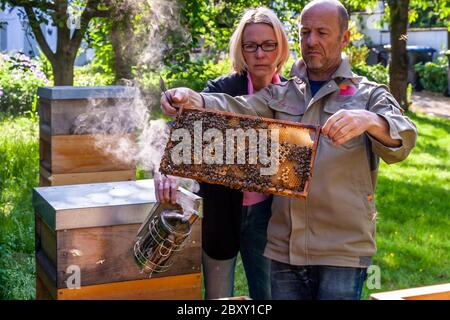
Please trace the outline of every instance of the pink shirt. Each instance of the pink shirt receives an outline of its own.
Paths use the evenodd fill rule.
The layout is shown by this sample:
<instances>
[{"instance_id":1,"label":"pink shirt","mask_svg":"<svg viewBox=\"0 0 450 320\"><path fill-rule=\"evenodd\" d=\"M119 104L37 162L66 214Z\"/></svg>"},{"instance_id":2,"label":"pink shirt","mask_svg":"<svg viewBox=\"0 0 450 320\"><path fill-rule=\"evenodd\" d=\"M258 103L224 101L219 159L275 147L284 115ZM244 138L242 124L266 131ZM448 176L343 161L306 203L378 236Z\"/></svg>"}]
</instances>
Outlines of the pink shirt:
<instances>
[{"instance_id":1,"label":"pink shirt","mask_svg":"<svg viewBox=\"0 0 450 320\"><path fill-rule=\"evenodd\" d=\"M244 191L243 194L243 204L244 206L248 206L256 204L261 202L265 200L270 196L268 195L256 192L252 192ZM254 92L251 76L249 72L247 72L248 86L248 95L252 95ZM278 74L274 74L272 81L272 84L277 84L282 83Z\"/></svg>"}]
</instances>

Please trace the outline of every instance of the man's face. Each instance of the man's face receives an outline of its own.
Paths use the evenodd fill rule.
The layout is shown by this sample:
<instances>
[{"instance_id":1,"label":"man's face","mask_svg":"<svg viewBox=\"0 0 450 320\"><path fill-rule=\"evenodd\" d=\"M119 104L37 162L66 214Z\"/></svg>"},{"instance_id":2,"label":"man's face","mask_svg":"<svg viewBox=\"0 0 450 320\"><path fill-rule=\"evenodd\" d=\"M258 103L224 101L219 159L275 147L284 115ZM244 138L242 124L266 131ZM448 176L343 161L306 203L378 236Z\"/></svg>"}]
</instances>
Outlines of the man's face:
<instances>
[{"instance_id":1,"label":"man's face","mask_svg":"<svg viewBox=\"0 0 450 320\"><path fill-rule=\"evenodd\" d=\"M301 50L302 56L307 65L308 71L318 74L326 72L335 68L340 64L341 58L341 53L344 47L348 44L349 33L347 30L343 35L340 29L338 14L337 9L324 6L318 5L309 9L303 13L299 26Z\"/></svg>"}]
</instances>

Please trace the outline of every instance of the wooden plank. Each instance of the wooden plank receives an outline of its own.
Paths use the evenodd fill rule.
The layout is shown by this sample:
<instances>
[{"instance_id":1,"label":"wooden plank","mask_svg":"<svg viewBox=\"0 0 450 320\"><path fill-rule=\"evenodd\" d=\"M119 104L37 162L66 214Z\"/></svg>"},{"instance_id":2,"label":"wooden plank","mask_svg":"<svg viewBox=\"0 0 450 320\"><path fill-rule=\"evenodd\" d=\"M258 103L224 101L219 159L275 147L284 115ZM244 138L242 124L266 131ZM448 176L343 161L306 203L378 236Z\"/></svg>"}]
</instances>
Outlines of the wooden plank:
<instances>
[{"instance_id":1,"label":"wooden plank","mask_svg":"<svg viewBox=\"0 0 450 320\"><path fill-rule=\"evenodd\" d=\"M40 166L50 171L52 170L52 163L51 142L49 142L41 138L40 137L39 148L40 159L39 157L40 162Z\"/></svg>"},{"instance_id":2,"label":"wooden plank","mask_svg":"<svg viewBox=\"0 0 450 320\"><path fill-rule=\"evenodd\" d=\"M191 274L141 280L128 281L105 284L88 286L83 286L78 289L59 289L57 293L59 300L69 300L74 299L81 300L85 299L94 300L169 300L192 300L201 299L201 273L193 273Z\"/></svg>"},{"instance_id":3,"label":"wooden plank","mask_svg":"<svg viewBox=\"0 0 450 320\"><path fill-rule=\"evenodd\" d=\"M44 222L43 222L39 213L35 213L36 231L36 252L42 251L53 265L56 266L57 264L57 244L56 233L50 229L50 227Z\"/></svg>"},{"instance_id":4,"label":"wooden plank","mask_svg":"<svg viewBox=\"0 0 450 320\"><path fill-rule=\"evenodd\" d=\"M50 126L51 124L51 102L49 99L39 98L38 109L40 126L45 125Z\"/></svg>"},{"instance_id":5,"label":"wooden plank","mask_svg":"<svg viewBox=\"0 0 450 320\"><path fill-rule=\"evenodd\" d=\"M444 284L406 289L375 293L370 295L370 300L450 300L450 283Z\"/></svg>"},{"instance_id":6,"label":"wooden plank","mask_svg":"<svg viewBox=\"0 0 450 320\"><path fill-rule=\"evenodd\" d=\"M41 175L39 175L39 186L42 187L46 187L51 186L51 182L47 179Z\"/></svg>"},{"instance_id":7,"label":"wooden plank","mask_svg":"<svg viewBox=\"0 0 450 320\"><path fill-rule=\"evenodd\" d=\"M40 101L40 106L42 109L42 113L46 114L46 116L43 123L45 123L51 127L51 135L59 135L70 134L71 128L76 118L81 114L86 113L89 105L89 100L85 99L61 100L49 100L41 98Z\"/></svg>"},{"instance_id":8,"label":"wooden plank","mask_svg":"<svg viewBox=\"0 0 450 320\"><path fill-rule=\"evenodd\" d=\"M44 124L41 124L39 128L40 138L45 141L49 143L51 143L51 137L52 137L51 133L51 129L48 125Z\"/></svg>"},{"instance_id":9,"label":"wooden plank","mask_svg":"<svg viewBox=\"0 0 450 320\"><path fill-rule=\"evenodd\" d=\"M119 147L113 144L123 141L131 146L134 144L134 134L125 134L123 135L108 135L104 138L100 135L70 135L52 136L50 145L41 138L41 143L44 149L44 159L41 159L41 164L53 174L82 173L91 172L112 171L131 170L135 168L135 161L128 162L124 159L119 159L108 153L98 147L98 142L105 138L111 143L110 147L114 149ZM50 168L45 167L44 163L47 159L48 155L48 147L51 151Z\"/></svg>"},{"instance_id":10,"label":"wooden plank","mask_svg":"<svg viewBox=\"0 0 450 320\"><path fill-rule=\"evenodd\" d=\"M39 276L40 275L36 275L36 299L39 300L53 300L53 298L50 293L50 292L45 286Z\"/></svg>"},{"instance_id":11,"label":"wooden plank","mask_svg":"<svg viewBox=\"0 0 450 320\"><path fill-rule=\"evenodd\" d=\"M413 296L409 296L403 298L406 300L450 300L450 291L445 291L447 292L441 292L425 294Z\"/></svg>"},{"instance_id":12,"label":"wooden plank","mask_svg":"<svg viewBox=\"0 0 450 320\"><path fill-rule=\"evenodd\" d=\"M56 299L57 290L56 288L57 278L55 266L53 266L48 257L44 254L42 250L36 253L36 276L39 277L43 287L44 287L53 299ZM44 296L48 293L43 293Z\"/></svg>"},{"instance_id":13,"label":"wooden plank","mask_svg":"<svg viewBox=\"0 0 450 320\"><path fill-rule=\"evenodd\" d=\"M125 225L65 230L57 232L58 246L57 251L58 271L57 288L65 288L65 282L70 275L64 273L67 267L71 265L79 265L81 272L81 286L149 278L147 274L141 272L134 258L134 245L140 224ZM173 275L187 274L201 271L201 218L194 223L191 233L183 250L175 254L173 264L168 271L159 274L153 273L151 278L165 277Z\"/></svg>"},{"instance_id":14,"label":"wooden plank","mask_svg":"<svg viewBox=\"0 0 450 320\"><path fill-rule=\"evenodd\" d=\"M129 170L113 171L96 172L80 173L58 174L52 174L45 168L42 165L40 168L40 175L50 183L48 185L54 186L79 184L96 183L106 182L125 181L130 181L136 179L136 169Z\"/></svg>"}]
</instances>

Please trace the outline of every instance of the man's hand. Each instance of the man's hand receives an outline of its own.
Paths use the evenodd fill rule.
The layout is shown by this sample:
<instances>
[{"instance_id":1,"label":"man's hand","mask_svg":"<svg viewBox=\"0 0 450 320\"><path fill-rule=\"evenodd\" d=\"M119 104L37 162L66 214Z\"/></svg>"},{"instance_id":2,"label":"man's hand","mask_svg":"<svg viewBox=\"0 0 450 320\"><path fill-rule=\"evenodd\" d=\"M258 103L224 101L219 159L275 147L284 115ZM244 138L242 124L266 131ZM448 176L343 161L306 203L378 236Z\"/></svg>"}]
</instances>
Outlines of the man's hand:
<instances>
[{"instance_id":1,"label":"man's hand","mask_svg":"<svg viewBox=\"0 0 450 320\"><path fill-rule=\"evenodd\" d=\"M157 171L154 176L154 181L156 198L158 202L163 203L167 203L171 202L172 204L176 204L176 197L179 181L178 177L162 175Z\"/></svg>"},{"instance_id":2,"label":"man's hand","mask_svg":"<svg viewBox=\"0 0 450 320\"><path fill-rule=\"evenodd\" d=\"M203 99L200 94L188 88L176 88L165 91L166 93L172 101L172 106L163 93L160 101L161 103L161 107L163 112L165 116L174 117L177 113L177 109L182 106L185 107L204 108Z\"/></svg>"},{"instance_id":3,"label":"man's hand","mask_svg":"<svg viewBox=\"0 0 450 320\"><path fill-rule=\"evenodd\" d=\"M389 126L386 120L382 117L372 112L365 110L339 110L327 120L322 129L322 133L329 138L336 144L339 145L343 144L353 138L362 134L367 131L372 136L385 145L389 147L397 147L401 145L401 140L391 139L389 132Z\"/></svg>"}]
</instances>

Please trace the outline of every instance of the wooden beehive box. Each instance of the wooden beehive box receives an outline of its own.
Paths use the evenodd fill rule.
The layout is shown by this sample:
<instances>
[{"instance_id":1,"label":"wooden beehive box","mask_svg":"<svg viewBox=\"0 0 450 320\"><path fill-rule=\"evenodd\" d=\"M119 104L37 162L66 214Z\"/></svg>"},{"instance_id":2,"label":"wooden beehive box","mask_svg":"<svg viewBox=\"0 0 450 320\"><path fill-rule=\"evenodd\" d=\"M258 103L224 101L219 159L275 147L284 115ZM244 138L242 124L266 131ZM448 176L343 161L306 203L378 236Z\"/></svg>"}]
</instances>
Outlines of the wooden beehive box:
<instances>
[{"instance_id":1,"label":"wooden beehive box","mask_svg":"<svg viewBox=\"0 0 450 320\"><path fill-rule=\"evenodd\" d=\"M148 274L142 273L135 261L133 248L139 228L155 204L153 180L145 180L47 187L41 187L33 189L33 204L35 209L36 231L36 299L201 299L201 223L200 219L195 222L185 248L176 254L173 265L165 273L153 273L150 279ZM181 188L178 192L178 201L188 201L201 213L201 198ZM72 288L77 267L79 271L80 289Z\"/></svg>"},{"instance_id":2,"label":"wooden beehive box","mask_svg":"<svg viewBox=\"0 0 450 320\"><path fill-rule=\"evenodd\" d=\"M40 186L61 185L84 183L135 180L135 166L133 162L117 159L98 147L97 142L106 137L112 141L127 141L131 146L134 142L134 136L132 131L115 135L111 133L105 132L103 137L100 133L92 134L74 134L73 128L78 116L88 113L94 102L98 105L104 106L112 112L114 108L118 108L132 100L136 93L135 89L121 86L93 87L82 87L59 86L55 87L42 87L38 88L40 124Z\"/></svg>"},{"instance_id":3,"label":"wooden beehive box","mask_svg":"<svg viewBox=\"0 0 450 320\"><path fill-rule=\"evenodd\" d=\"M160 169L161 173L190 178L208 183L219 184L238 189L303 198L307 196L320 133L320 126L313 126L300 123L203 109L180 108L177 118L170 132L171 136L166 146ZM259 161L267 150L271 147L272 132L276 133L275 137L277 148L273 148L270 152L277 150L273 157L277 166ZM186 138L191 149L187 157L180 146L186 143ZM218 148L213 147L216 140L202 138L207 136L208 130L210 135L220 140ZM270 165L277 168L271 174L263 173L263 169L270 169ZM207 152L211 152L212 158L220 154L214 161L206 159ZM236 156L242 151L241 160ZM260 149L264 143L267 149ZM251 152L253 152L253 164L251 160ZM238 133L244 138L237 138ZM233 154L229 157L230 149ZM230 143L234 138L234 145Z\"/></svg>"},{"instance_id":4,"label":"wooden beehive box","mask_svg":"<svg viewBox=\"0 0 450 320\"><path fill-rule=\"evenodd\" d=\"M428 286L413 288L398 290L383 292L375 293L371 294L370 299L373 300L450 300L450 283Z\"/></svg>"}]
</instances>

